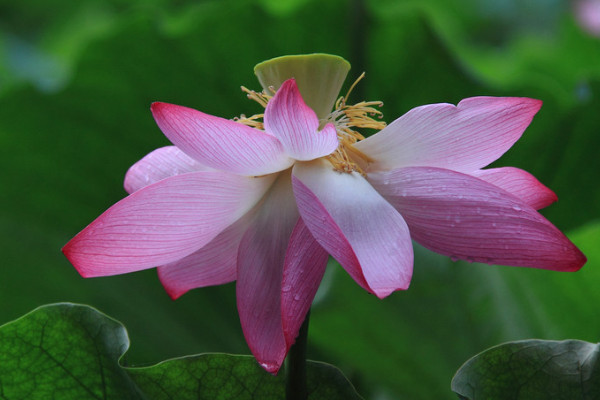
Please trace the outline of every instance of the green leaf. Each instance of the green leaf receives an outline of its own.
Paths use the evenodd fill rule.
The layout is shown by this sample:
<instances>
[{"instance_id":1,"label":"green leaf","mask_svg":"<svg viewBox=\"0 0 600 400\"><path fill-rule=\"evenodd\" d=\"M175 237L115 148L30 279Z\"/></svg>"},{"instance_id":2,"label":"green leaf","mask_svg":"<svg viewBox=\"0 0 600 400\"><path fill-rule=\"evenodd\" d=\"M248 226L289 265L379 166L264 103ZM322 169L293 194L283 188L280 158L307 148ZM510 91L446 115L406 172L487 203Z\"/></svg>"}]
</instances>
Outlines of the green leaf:
<instances>
[{"instance_id":1,"label":"green leaf","mask_svg":"<svg viewBox=\"0 0 600 400\"><path fill-rule=\"evenodd\" d=\"M285 391L284 370L277 376L273 376L262 370L252 356L237 356L222 354L206 354L169 360L150 367L138 368L121 366L118 361L129 348L129 340L125 328L118 322L88 306L65 303L42 306L19 319L0 327L0 397L4 400L31 399L174 399L199 399L274 400L283 398ZM361 399L350 383L336 367L322 363L308 361L307 370L309 400Z\"/></svg>"},{"instance_id":2,"label":"green leaf","mask_svg":"<svg viewBox=\"0 0 600 400\"><path fill-rule=\"evenodd\" d=\"M177 399L203 399L278 400L284 398L285 392L284 370L280 371L277 376L272 376L260 368L253 357L218 354L208 354L166 361L148 368L132 368L127 370L145 393L150 393L152 399L170 399L169 394L177 393ZM350 383L337 368L325 363L309 361L307 373L309 399L340 399L357 400L361 399Z\"/></svg>"},{"instance_id":3,"label":"green leaf","mask_svg":"<svg viewBox=\"0 0 600 400\"><path fill-rule=\"evenodd\" d=\"M128 376L118 364L118 360L127 349L130 344L124 327L116 321L87 306L63 303L62 304L43 306L17 320L0 327L0 398L8 400L27 399L144 399Z\"/></svg>"},{"instance_id":4,"label":"green leaf","mask_svg":"<svg viewBox=\"0 0 600 400\"><path fill-rule=\"evenodd\" d=\"M543 400L547 399L560 400L569 400L576 399L591 400L600 398L600 378L599 345L577 340L554 341L534 340L526 340L499 345L487 350L467 361L458 371L452 381L452 390L458 394L461 399L475 400L480 399L511 400Z\"/></svg>"}]
</instances>

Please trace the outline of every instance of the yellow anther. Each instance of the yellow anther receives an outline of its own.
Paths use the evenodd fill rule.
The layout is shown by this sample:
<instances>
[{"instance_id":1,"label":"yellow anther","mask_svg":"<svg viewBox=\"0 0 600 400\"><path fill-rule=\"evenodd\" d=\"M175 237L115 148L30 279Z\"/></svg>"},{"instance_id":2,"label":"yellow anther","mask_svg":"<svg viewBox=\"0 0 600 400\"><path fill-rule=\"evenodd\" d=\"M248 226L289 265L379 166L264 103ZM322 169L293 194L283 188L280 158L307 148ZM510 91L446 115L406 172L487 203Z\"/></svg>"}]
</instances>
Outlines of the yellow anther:
<instances>
[{"instance_id":1,"label":"yellow anther","mask_svg":"<svg viewBox=\"0 0 600 400\"><path fill-rule=\"evenodd\" d=\"M262 92L258 92L251 90L250 90L243 86L241 86L241 90L246 93L248 98L255 101L261 105L261 106L266 107L266 106L268 102L272 97L271 95L267 95L266 93Z\"/></svg>"}]
</instances>

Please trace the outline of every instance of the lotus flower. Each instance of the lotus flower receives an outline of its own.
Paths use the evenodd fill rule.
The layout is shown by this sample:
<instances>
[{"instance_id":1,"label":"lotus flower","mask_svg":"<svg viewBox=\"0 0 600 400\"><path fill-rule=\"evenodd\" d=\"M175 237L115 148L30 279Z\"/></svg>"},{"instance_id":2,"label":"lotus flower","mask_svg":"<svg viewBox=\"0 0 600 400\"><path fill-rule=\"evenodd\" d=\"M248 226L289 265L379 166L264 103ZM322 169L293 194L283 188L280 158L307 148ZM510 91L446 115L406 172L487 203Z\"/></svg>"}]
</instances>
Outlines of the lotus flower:
<instances>
[{"instance_id":1,"label":"lotus flower","mask_svg":"<svg viewBox=\"0 0 600 400\"><path fill-rule=\"evenodd\" d=\"M369 124L370 102L348 108L342 98L333 113L321 118L306 104L295 80L287 78L272 97L263 94L258 100L266 104L264 122L227 120L184 107L162 103L152 104L153 117L173 145L155 150L130 168L124 182L130 195L107 210L66 245L62 251L84 278L120 274L158 266L159 278L173 299L193 288L236 281L237 304L244 335L254 356L267 371L276 373L294 341L323 276L329 254L333 256L361 287L380 298L409 287L413 265L412 239L435 252L463 260L574 272L585 263L585 257L561 232L535 210L554 202L557 196L528 173L516 168L482 169L505 153L519 138L541 106L541 101L525 98L474 97L463 100L458 105L434 104L415 108L364 141L351 127Z\"/></svg>"}]
</instances>

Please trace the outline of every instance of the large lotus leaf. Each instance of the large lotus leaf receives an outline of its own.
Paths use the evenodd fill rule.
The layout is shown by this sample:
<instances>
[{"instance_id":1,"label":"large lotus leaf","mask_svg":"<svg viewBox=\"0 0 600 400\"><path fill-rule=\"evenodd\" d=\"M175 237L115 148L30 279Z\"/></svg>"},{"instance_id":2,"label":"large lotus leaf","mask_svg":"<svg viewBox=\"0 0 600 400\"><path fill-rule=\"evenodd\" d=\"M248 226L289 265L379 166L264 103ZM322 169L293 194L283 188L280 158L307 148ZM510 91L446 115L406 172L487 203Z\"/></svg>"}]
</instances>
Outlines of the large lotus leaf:
<instances>
[{"instance_id":1,"label":"large lotus leaf","mask_svg":"<svg viewBox=\"0 0 600 400\"><path fill-rule=\"evenodd\" d=\"M66 303L41 307L15 321L6 324L0 327L0 393L3 399L11 400L32 399L104 399L108 398L131 399L140 399L144 398L123 369L118 366L118 360L128 348L129 343L126 331L122 325L89 307Z\"/></svg>"},{"instance_id":2,"label":"large lotus leaf","mask_svg":"<svg viewBox=\"0 0 600 400\"><path fill-rule=\"evenodd\" d=\"M467 361L458 371L452 381L452 389L461 399L470 400L484 399L507 400L569 400L576 399L591 400L600 398L600 380L599 345L577 340L551 341L537 340L525 340L500 345L487 350Z\"/></svg>"},{"instance_id":3,"label":"large lotus leaf","mask_svg":"<svg viewBox=\"0 0 600 400\"><path fill-rule=\"evenodd\" d=\"M125 328L118 322L88 306L63 303L41 307L19 319L0 327L0 397L6 400L45 399L138 399L157 400L161 399L202 400L226 399L237 400L274 400L283 398L285 391L284 369L278 376L273 376L261 369L252 356L237 356L222 354L207 354L170 360L151 366L141 368L120 366L119 361L130 345ZM310 400L361 399L348 381L337 368L321 363L307 362L307 389Z\"/></svg>"}]
</instances>

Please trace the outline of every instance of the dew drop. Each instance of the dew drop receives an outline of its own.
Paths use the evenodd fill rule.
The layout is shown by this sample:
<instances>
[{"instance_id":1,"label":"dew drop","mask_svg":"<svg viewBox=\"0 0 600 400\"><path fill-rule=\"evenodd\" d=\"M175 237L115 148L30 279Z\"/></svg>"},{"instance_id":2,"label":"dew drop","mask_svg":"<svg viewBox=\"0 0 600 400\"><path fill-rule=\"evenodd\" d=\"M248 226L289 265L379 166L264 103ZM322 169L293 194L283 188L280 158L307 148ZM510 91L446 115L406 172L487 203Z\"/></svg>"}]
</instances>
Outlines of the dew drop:
<instances>
[{"instance_id":1,"label":"dew drop","mask_svg":"<svg viewBox=\"0 0 600 400\"><path fill-rule=\"evenodd\" d=\"M282 288L282 292L286 293L290 291L291 290L291 286L289 285L284 285Z\"/></svg>"},{"instance_id":2,"label":"dew drop","mask_svg":"<svg viewBox=\"0 0 600 400\"><path fill-rule=\"evenodd\" d=\"M521 211L521 207L517 205L513 205L512 208L513 210L517 211Z\"/></svg>"},{"instance_id":3,"label":"dew drop","mask_svg":"<svg viewBox=\"0 0 600 400\"><path fill-rule=\"evenodd\" d=\"M277 369L277 368L276 364L268 363L259 363L260 366L268 372L270 373L274 373Z\"/></svg>"},{"instance_id":4,"label":"dew drop","mask_svg":"<svg viewBox=\"0 0 600 400\"><path fill-rule=\"evenodd\" d=\"M294 295L294 299L295 301L299 301L301 297L299 294L295 294L297 295Z\"/></svg>"}]
</instances>

